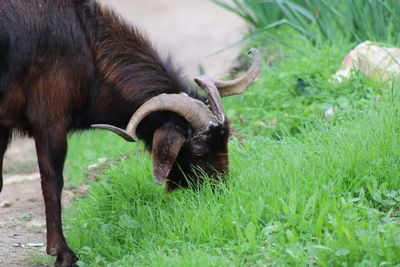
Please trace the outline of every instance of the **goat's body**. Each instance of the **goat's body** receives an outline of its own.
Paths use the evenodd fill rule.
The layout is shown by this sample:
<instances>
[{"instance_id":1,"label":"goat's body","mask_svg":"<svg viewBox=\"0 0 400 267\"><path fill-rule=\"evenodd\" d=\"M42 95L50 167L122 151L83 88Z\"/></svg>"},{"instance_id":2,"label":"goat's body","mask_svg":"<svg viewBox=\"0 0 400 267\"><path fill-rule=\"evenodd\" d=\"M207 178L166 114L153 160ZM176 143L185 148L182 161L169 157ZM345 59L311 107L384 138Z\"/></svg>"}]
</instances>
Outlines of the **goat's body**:
<instances>
[{"instance_id":1,"label":"goat's body","mask_svg":"<svg viewBox=\"0 0 400 267\"><path fill-rule=\"evenodd\" d=\"M84 87L89 84L93 70L88 71L93 65L89 47L79 26L77 16L71 5L60 6L51 4L52 1L42 1L3 1L0 8L0 96L1 100L0 109L0 124L4 127L20 130L31 133L37 125L44 121L43 116L48 117L48 122L61 117L72 117L73 112L79 111L83 105Z\"/></svg>"},{"instance_id":2,"label":"goat's body","mask_svg":"<svg viewBox=\"0 0 400 267\"><path fill-rule=\"evenodd\" d=\"M95 123L109 123L121 127L125 127L130 117L138 107L151 97L164 93L178 93L185 89L176 73L165 63L160 58L154 49L135 29L128 26L111 12L100 8L95 2L87 1L58 0L59 4L49 0L23 0L17 1L5 0L0 6L0 125L9 128L18 129L32 134L36 127L47 127L42 122L51 123L62 119L67 129L84 129Z\"/></svg>"},{"instance_id":3,"label":"goat's body","mask_svg":"<svg viewBox=\"0 0 400 267\"><path fill-rule=\"evenodd\" d=\"M47 234L47 252L52 255L57 255L57 266L70 266L75 260L75 255L68 247L62 234L60 197L63 184L62 172L67 148L66 134L72 130L85 129L96 123L105 123L124 128L135 111L150 98L163 93L190 93L188 88L181 81L179 74L171 68L169 62L163 62L147 40L133 28L129 26L110 11L102 8L94 0L2 0L0 4L0 157L1 163L13 130L34 136L35 140L46 208ZM138 130L138 136L143 138L147 146L151 147L151 138L154 131L167 121L173 120L187 128L188 124L177 115L166 112L153 114L143 121ZM0 192L2 186L1 167L0 169Z\"/></svg>"}]
</instances>

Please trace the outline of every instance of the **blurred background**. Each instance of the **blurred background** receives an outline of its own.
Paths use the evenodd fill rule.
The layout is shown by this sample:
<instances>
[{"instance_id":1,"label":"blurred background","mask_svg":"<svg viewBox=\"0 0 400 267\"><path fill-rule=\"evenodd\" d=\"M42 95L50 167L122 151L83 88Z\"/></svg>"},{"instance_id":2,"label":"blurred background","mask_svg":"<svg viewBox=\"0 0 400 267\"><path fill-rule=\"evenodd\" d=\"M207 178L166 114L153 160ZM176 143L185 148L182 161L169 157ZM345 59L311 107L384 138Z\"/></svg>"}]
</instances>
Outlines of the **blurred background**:
<instances>
[{"instance_id":1,"label":"blurred background","mask_svg":"<svg viewBox=\"0 0 400 267\"><path fill-rule=\"evenodd\" d=\"M215 76L224 76L231 66L237 57L240 51L240 46L235 46L230 49L226 50L226 48L240 40L246 30L246 26L245 22L233 14L226 11L209 1L203 0L153 0L149 1L143 0L100 0L100 2L112 7L124 16L129 21L144 31L164 55L171 54L177 63L183 67L190 78L198 74L199 65L202 65L208 74ZM221 50L225 50L221 53L214 55L213 54Z\"/></svg>"}]
</instances>

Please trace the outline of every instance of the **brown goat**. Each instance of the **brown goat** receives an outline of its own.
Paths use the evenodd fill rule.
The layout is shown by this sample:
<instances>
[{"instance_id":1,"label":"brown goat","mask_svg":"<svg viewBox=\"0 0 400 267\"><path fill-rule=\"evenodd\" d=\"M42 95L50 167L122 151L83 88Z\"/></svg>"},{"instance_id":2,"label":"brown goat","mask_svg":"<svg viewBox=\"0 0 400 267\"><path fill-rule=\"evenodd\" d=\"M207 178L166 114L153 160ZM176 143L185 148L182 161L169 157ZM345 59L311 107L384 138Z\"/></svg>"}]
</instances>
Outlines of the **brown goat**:
<instances>
[{"instance_id":1,"label":"brown goat","mask_svg":"<svg viewBox=\"0 0 400 267\"><path fill-rule=\"evenodd\" d=\"M67 134L72 131L88 129L92 126L112 130L129 141L142 140L152 155L154 176L160 184L166 182L166 190L200 184L200 176L195 174L197 168L215 179L220 179L228 170L228 151L229 123L224 115L220 97L243 92L254 80L258 74L260 61L257 50L253 49L254 63L250 70L241 78L228 82L213 80L204 75L194 80L206 93L206 97L200 97L172 66L169 60L162 60L150 43L134 28L128 25L110 10L100 7L95 0L1 0L0 5L0 192L2 187L1 167L4 154L14 131L34 137L36 146L46 213L47 235L47 254L57 256L56 266L74 266L77 258L67 244L62 231L61 214L61 193L63 186L63 170L67 147Z\"/></svg>"}]
</instances>

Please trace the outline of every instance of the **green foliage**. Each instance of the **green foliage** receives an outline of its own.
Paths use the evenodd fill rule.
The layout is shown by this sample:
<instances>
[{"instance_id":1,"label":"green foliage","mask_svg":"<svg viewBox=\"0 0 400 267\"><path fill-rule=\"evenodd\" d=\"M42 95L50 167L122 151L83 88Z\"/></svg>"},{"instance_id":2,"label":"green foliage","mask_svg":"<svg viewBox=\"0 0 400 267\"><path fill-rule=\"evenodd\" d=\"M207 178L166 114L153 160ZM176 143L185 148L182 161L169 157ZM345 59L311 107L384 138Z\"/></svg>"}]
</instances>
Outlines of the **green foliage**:
<instances>
[{"instance_id":1,"label":"green foliage","mask_svg":"<svg viewBox=\"0 0 400 267\"><path fill-rule=\"evenodd\" d=\"M400 2L396 0L368 0L364 1L356 0L337 0L333 1L323 0L300 0L296 1L284 0L272 0L268 1L250 0L236 0L232 2L224 0L210 0L213 2L243 18L251 26L251 31L258 33L263 33L275 27L283 25L288 25L303 37L315 43L322 39L334 43L343 38L349 41L361 42L366 40L370 40L398 44L400 41L398 34L398 30L400 27Z\"/></svg>"},{"instance_id":2,"label":"green foliage","mask_svg":"<svg viewBox=\"0 0 400 267\"><path fill-rule=\"evenodd\" d=\"M103 131L98 131L94 132L78 133L71 135L68 141L69 147L65 171L68 187L75 187L85 181L89 165L96 164L100 158L114 159L120 157L125 154L131 154L135 153L135 145L128 144L118 136L109 132Z\"/></svg>"},{"instance_id":3,"label":"green foliage","mask_svg":"<svg viewBox=\"0 0 400 267\"><path fill-rule=\"evenodd\" d=\"M398 31L400 27L400 2L396 0L370 0L366 1L348 0L344 2L342 13L343 20L342 29L356 41L363 41L367 39L391 43L395 44L399 44L400 42Z\"/></svg>"},{"instance_id":4,"label":"green foliage","mask_svg":"<svg viewBox=\"0 0 400 267\"><path fill-rule=\"evenodd\" d=\"M263 66L258 82L242 95L224 99L224 108L234 127L239 130L241 135L250 136L258 135L278 139L283 135L295 135L315 126L318 121L325 119L325 112L331 108L335 112L348 110L354 107L361 107L385 92L386 85L375 83L356 73L351 80L338 84L331 82L332 75L340 66L342 60L352 46L342 43L337 43L335 47L324 45L319 49L308 42L291 37L280 36L281 41L288 43L296 43L296 47L291 48L279 46L275 46L270 41L268 47L261 49L262 54L270 63ZM264 46L260 43L259 47Z\"/></svg>"},{"instance_id":5,"label":"green foliage","mask_svg":"<svg viewBox=\"0 0 400 267\"><path fill-rule=\"evenodd\" d=\"M184 190L164 195L163 189L155 184L152 177L150 156L136 147L128 145L107 133L95 134L93 139L72 137L75 152L69 153L69 172L86 171L85 166L78 168L79 162L83 164L96 162L99 156L114 156L131 150L129 159L113 162L97 182L90 182L90 193L87 198L79 200L66 216L67 238L80 257L79 266L187 266L243 266L290 265L299 266L310 265L327 266L348 265L375 266L382 263L391 266L399 264L400 237L400 160L400 96L397 92L400 86L374 83L359 75L340 85L328 81L350 45L342 44L332 48L317 48L306 42L297 42L297 47L282 50L272 44L267 49L273 64L263 66L262 74L256 84L243 95L225 100L224 107L241 137L233 137L230 146L231 168L227 183L218 185L214 191L208 183L200 191ZM324 118L323 112L333 106L336 112L332 118ZM292 36L284 40L292 44ZM271 123L276 116L276 125ZM299 85L298 78L304 80Z\"/></svg>"},{"instance_id":6,"label":"green foliage","mask_svg":"<svg viewBox=\"0 0 400 267\"><path fill-rule=\"evenodd\" d=\"M132 262L137 266L169 266L288 265L303 266L307 264L324 266L349 265L362 265L375 266L383 262L389 265L399 264L398 252L400 248L400 205L399 174L400 142L399 97L397 93L392 97L384 97L380 105L372 103L367 108L342 114L346 119L334 125L322 122L318 131L310 131L301 140L289 136L279 142L260 137L247 138L241 146L235 138L231 144L232 167L227 185L220 185L215 192L207 185L198 192L187 190L169 194L162 194L161 189L152 181L149 157L136 157L120 163L106 173L100 183L92 185L89 198L81 201L74 212L68 215L68 224L73 226L68 232L68 239L79 254L81 261L80 266L131 266Z\"/></svg>"},{"instance_id":7,"label":"green foliage","mask_svg":"<svg viewBox=\"0 0 400 267\"><path fill-rule=\"evenodd\" d=\"M210 0L216 4L217 4L242 18L254 29L261 29L266 27L282 19L283 15L282 10L276 4L274 0L268 1L240 0L234 0L229 2L221 0ZM299 2L304 0L300 0Z\"/></svg>"},{"instance_id":8,"label":"green foliage","mask_svg":"<svg viewBox=\"0 0 400 267\"><path fill-rule=\"evenodd\" d=\"M244 11L251 4L266 8L242 14L258 29L279 20L293 21L302 27L312 27L303 31L286 27L272 31L278 42L265 41L263 36L253 40L253 45L259 48L266 62L262 67L260 78L245 94L224 100L224 108L236 131L230 143L230 171L227 182L213 188L207 182L199 191L183 190L167 194L153 182L150 157L140 146L127 144L111 133L101 133L72 136L66 169L72 185L83 183L88 164L96 163L100 156L114 159L99 177L99 181L90 181L90 196L80 200L66 213L66 237L80 258L79 266L202 266L376 266L380 265L399 266L400 234L400 102L400 83L380 84L367 79L357 72L351 79L340 84L333 83L330 79L353 44L341 38L336 21L318 17L327 14L333 16L342 10L326 5L327 11L310 9L310 3L327 4L324 0L303 2L273 1L278 9L273 10L271 1L236 1ZM273 21L259 19L255 12L270 14ZM131 157L124 160L114 160L124 153ZM303 38L293 35L293 31L302 32ZM341 0L333 2L343 5L351 1ZM365 32L373 32L379 28L366 28ZM332 38L338 38L334 46L330 46ZM326 110L334 111L332 116L326 116ZM307 40L318 40L318 47ZM380 38L394 38L393 33ZM325 28L324 32L317 30L319 26ZM356 34L362 31L351 29ZM289 44L282 48L281 43ZM382 0L385 5L391 4Z\"/></svg>"}]
</instances>

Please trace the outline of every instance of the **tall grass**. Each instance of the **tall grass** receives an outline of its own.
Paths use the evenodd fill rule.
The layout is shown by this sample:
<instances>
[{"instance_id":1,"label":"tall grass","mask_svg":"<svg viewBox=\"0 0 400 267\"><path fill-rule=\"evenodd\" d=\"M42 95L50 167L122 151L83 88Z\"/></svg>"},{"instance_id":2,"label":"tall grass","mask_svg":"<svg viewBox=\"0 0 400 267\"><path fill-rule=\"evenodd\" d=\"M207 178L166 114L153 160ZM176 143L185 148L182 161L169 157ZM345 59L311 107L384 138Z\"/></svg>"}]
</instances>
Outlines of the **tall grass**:
<instances>
[{"instance_id":1,"label":"tall grass","mask_svg":"<svg viewBox=\"0 0 400 267\"><path fill-rule=\"evenodd\" d=\"M272 28L284 25L288 25L296 31L303 37L315 43L322 38L333 43L342 38L352 42L358 42L369 40L399 44L400 40L398 33L400 26L400 1L394 0L367 0L363 1L355 0L338 0L334 1L320 0L300 0L296 1L284 0L272 0L268 1L254 0L236 0L232 2L224 0L211 0L211 1L236 14L243 18L250 26L252 31L260 33L267 31Z\"/></svg>"},{"instance_id":2,"label":"tall grass","mask_svg":"<svg viewBox=\"0 0 400 267\"><path fill-rule=\"evenodd\" d=\"M79 201L66 217L66 231L68 240L81 259L79 266L209 266L302 266L306 265L327 266L376 266L381 263L392 266L400 263L398 252L400 248L400 179L398 174L400 170L400 105L399 84L392 88L357 77L341 85L327 83L340 59L340 53L346 45L320 49L307 42L297 42L301 49L285 49L277 63L272 66L263 65L261 78L245 94L226 101L224 106L235 127L245 138L233 138L230 144L230 173L226 184L222 184L214 191L206 184L200 191L183 190L170 194L163 194L162 189L153 182L150 157L134 148L136 155L122 161L113 162L97 182L90 182L90 196ZM77 154L95 147L95 153L87 157L125 152L125 147L108 145L108 152L97 148L98 144L89 144L73 139ZM326 119L321 115L326 108L334 106L335 110L334 118ZM107 134L99 139L112 141ZM299 77L304 83L297 83Z\"/></svg>"},{"instance_id":3,"label":"tall grass","mask_svg":"<svg viewBox=\"0 0 400 267\"><path fill-rule=\"evenodd\" d=\"M269 26L270 27L277 22L283 18L283 12L279 7L274 0L257 1L251 0L234 0L229 2L220 0L210 0L217 4L242 18L254 29L262 29ZM305 0L298 0L296 2L302 3Z\"/></svg>"},{"instance_id":4,"label":"tall grass","mask_svg":"<svg viewBox=\"0 0 400 267\"><path fill-rule=\"evenodd\" d=\"M247 138L242 146L235 140L231 143L232 167L228 183L214 192L207 186L198 192L187 190L165 196L150 178L151 164L148 157L137 157L118 164L104 175L102 183L92 185L90 197L79 204L75 212L69 214L68 224L73 226L67 231L69 240L81 259L80 266L175 266L303 266L307 265L330 266L377 266L384 263L390 267L400 263L398 252L400 248L400 181L399 174L400 142L399 97L397 93L393 96L384 97L379 105L371 101L370 107L345 114L346 119L334 125L323 123L318 131L311 131L301 140L289 137L279 142L260 137Z\"/></svg>"},{"instance_id":5,"label":"tall grass","mask_svg":"<svg viewBox=\"0 0 400 267\"><path fill-rule=\"evenodd\" d=\"M400 44L399 30L400 28L400 2L396 0L370 0L366 1L349 0L344 1L342 13L343 19L343 29L345 30L347 35L351 36L353 40L360 41L368 39L373 40L387 42L395 44Z\"/></svg>"}]
</instances>

